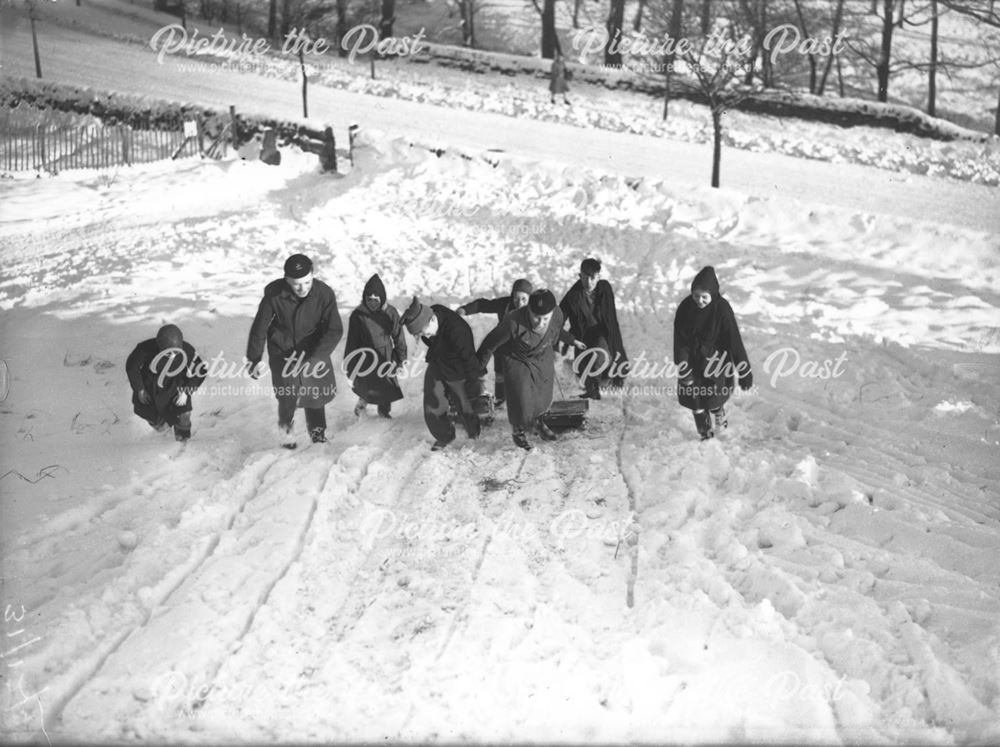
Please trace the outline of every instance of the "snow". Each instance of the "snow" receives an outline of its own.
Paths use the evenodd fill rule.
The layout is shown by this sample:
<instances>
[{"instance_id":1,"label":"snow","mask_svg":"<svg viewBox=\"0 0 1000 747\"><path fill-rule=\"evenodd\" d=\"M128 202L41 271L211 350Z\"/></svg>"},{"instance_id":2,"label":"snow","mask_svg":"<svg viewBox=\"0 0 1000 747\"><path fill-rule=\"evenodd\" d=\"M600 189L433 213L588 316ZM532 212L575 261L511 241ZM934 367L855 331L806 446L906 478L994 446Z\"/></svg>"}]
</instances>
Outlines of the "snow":
<instances>
[{"instance_id":1,"label":"snow","mask_svg":"<svg viewBox=\"0 0 1000 747\"><path fill-rule=\"evenodd\" d=\"M1000 282L995 188L755 153L725 156L726 190L708 190L691 152L657 144L676 157L666 175L638 136L587 130L360 95L337 99L365 117L353 170L321 175L314 156L286 149L278 168L245 160L188 161L0 181L0 337L9 392L0 404L0 527L5 643L0 694L4 740L215 742L226 741L898 742L986 744L1000 740L999 468ZM347 380L328 411L330 444L278 449L268 387L239 375L246 335L262 288L297 250L307 253L337 294L345 321L370 273L379 271L398 309L413 295L450 305L506 290L522 275L563 293L583 256L599 256L616 291L625 342L633 361L645 360L626 393L592 403L589 426L526 454L513 447L503 416L476 441L431 454L421 411L420 347L411 339L410 370L392 420L354 417ZM673 314L698 268L713 263L740 320L757 386L728 405L730 429L702 444L667 375ZM183 448L132 415L123 363L131 348L169 320L215 367L194 401L194 439ZM108 66L112 47L97 43L68 81L136 80L163 95L182 88L170 72ZM197 84L200 99L220 103L231 78ZM579 390L564 361L557 362L557 397ZM296 115L274 83L262 81L257 95ZM68 70L80 40L45 57ZM478 340L491 328L489 318L471 317ZM888 151L901 147L902 136L879 133ZM507 153L486 151L508 137ZM423 116L417 132L402 117ZM142 60L125 46L121 60Z\"/></svg>"},{"instance_id":2,"label":"snow","mask_svg":"<svg viewBox=\"0 0 1000 747\"><path fill-rule=\"evenodd\" d=\"M3 481L5 603L24 612L23 630L39 638L5 674L36 700L7 699L14 737L34 734L102 740L310 740L772 741L990 742L999 735L996 446L997 288L994 234L828 208L804 214L775 200L619 177L509 157L468 160L367 132L352 172L339 179L319 174L314 156L285 151L280 168L241 160L142 166L108 175L80 172L4 184L4 242L3 339L13 387L1 413L4 462L27 478ZM528 276L558 289L571 284L579 256L598 253L617 290L629 351L660 363L669 357L671 315L698 266L713 262L739 315L757 374L757 393L734 400L727 434L701 445L664 379L635 379L644 390L594 403L590 427L528 455L515 451L501 421L478 443L431 455L420 413L419 376L403 380L405 396L392 421L354 420L345 383L330 410L332 444L282 452L273 442L273 403L263 386L219 372L195 398L195 438L183 450L130 415L123 361L132 346L166 320L177 322L205 357L237 362L259 291L291 251L306 251L337 292L345 317L369 273L379 270L398 306L411 295L454 304ZM576 385L560 363L560 388L571 395ZM471 318L478 337L489 320Z\"/></svg>"}]
</instances>

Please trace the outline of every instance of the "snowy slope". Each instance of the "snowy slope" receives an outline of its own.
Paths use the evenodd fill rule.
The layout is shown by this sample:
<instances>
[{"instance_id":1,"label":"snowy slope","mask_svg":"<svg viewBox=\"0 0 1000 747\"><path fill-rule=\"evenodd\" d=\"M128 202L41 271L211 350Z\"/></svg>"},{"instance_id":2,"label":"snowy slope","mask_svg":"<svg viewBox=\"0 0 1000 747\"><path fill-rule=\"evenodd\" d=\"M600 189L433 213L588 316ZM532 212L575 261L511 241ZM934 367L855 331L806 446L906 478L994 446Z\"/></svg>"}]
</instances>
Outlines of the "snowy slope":
<instances>
[{"instance_id":1,"label":"snowy slope","mask_svg":"<svg viewBox=\"0 0 1000 747\"><path fill-rule=\"evenodd\" d=\"M2 481L4 603L24 616L5 625L11 640L35 640L4 661L5 736L196 742L282 740L781 741L987 743L1000 739L999 438L997 234L832 206L805 210L783 200L619 176L511 157L487 160L442 156L369 131L353 172L339 179L316 173L315 157L286 152L280 168L245 162L173 164L2 183L0 333L13 387L0 409L0 447L6 475ZM412 294L451 304L491 291L502 293L521 275L562 292L573 280L580 257L599 255L616 290L629 355L661 366L670 356L672 315L698 267L714 263L743 326L758 388L733 402L728 434L704 445L655 367L636 373L629 394L594 403L589 427L526 455L514 448L502 418L478 441L431 455L420 411L420 377L408 378L394 420L354 419L346 381L330 409L332 443L288 453L274 447L274 402L259 384L218 371L195 398L195 437L184 450L131 415L123 359L165 319L179 324L204 357L238 364L259 293L292 251L307 251L337 293L345 319L370 272L379 271L398 307ZM811 379L806 363L840 360L841 376ZM578 389L560 362L560 386L568 397ZM794 372L779 359L791 347L802 359ZM833 193L850 191L830 170ZM472 319L478 338L490 320Z\"/></svg>"}]
</instances>

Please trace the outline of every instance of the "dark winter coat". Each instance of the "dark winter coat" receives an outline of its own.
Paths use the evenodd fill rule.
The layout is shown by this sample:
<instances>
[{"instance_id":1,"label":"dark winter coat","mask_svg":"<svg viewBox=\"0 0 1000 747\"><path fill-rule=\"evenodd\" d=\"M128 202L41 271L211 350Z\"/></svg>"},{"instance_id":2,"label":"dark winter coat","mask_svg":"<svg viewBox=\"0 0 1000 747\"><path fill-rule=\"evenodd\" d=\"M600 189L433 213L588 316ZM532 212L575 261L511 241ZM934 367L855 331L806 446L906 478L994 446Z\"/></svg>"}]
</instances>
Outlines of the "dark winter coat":
<instances>
[{"instance_id":1,"label":"dark winter coat","mask_svg":"<svg viewBox=\"0 0 1000 747\"><path fill-rule=\"evenodd\" d=\"M533 330L530 310L525 306L510 313L486 336L477 353L480 364L485 363L496 350L504 348L503 362L509 423L516 429L524 429L532 427L536 418L547 410L552 403L555 372L555 346L558 341L572 346L573 337L563 331L564 319L561 310L556 307L548 326L543 332Z\"/></svg>"},{"instance_id":2,"label":"dark winter coat","mask_svg":"<svg viewBox=\"0 0 1000 747\"><path fill-rule=\"evenodd\" d=\"M439 328L434 337L421 337L428 348L426 362L435 364L437 370L445 381L465 381L471 386L478 383L482 370L476 355L473 333L467 322L454 311L443 305L435 304L430 307L438 318Z\"/></svg>"},{"instance_id":3,"label":"dark winter coat","mask_svg":"<svg viewBox=\"0 0 1000 747\"><path fill-rule=\"evenodd\" d=\"M132 401L134 412L149 422L163 421L175 426L179 414L192 411L191 394L203 383L208 369L189 342L182 342L183 354L170 361L162 354L156 339L152 338L139 343L129 355L126 362L126 372L133 392ZM138 395L144 388L153 402L147 405L140 402ZM179 407L175 400L181 390L189 395L185 404Z\"/></svg>"},{"instance_id":4,"label":"dark winter coat","mask_svg":"<svg viewBox=\"0 0 1000 747\"><path fill-rule=\"evenodd\" d=\"M403 397L394 371L403 364L407 356L407 349L404 332L397 309L386 303L386 290L379 276L375 274L368 281L363 290L362 303L350 314L344 359L346 374L353 379L353 391L367 403L386 404L399 400ZM377 295L381 303L379 310L371 311L364 301L371 295Z\"/></svg>"},{"instance_id":5,"label":"dark winter coat","mask_svg":"<svg viewBox=\"0 0 1000 747\"><path fill-rule=\"evenodd\" d=\"M712 294L712 301L702 310L690 295L681 302L676 312L674 324L674 359L681 382L688 378L692 383L686 387L683 383L678 387L678 399L681 405L689 409L714 409L723 405L732 395L734 374L739 373L743 382L751 381L749 363L733 310L728 302L720 293L718 280L712 267L705 267L696 276L691 287L706 290Z\"/></svg>"},{"instance_id":6,"label":"dark winter coat","mask_svg":"<svg viewBox=\"0 0 1000 747\"><path fill-rule=\"evenodd\" d=\"M558 94L565 94L569 89L567 79L565 63L563 57L558 57L552 62L551 72L550 91L553 95Z\"/></svg>"},{"instance_id":7,"label":"dark winter coat","mask_svg":"<svg viewBox=\"0 0 1000 747\"><path fill-rule=\"evenodd\" d=\"M577 280L561 301L559 307L570 324L570 331L575 338L586 344L588 348L604 348L609 353L615 375L611 379L612 386L623 387L627 372L627 358L618 321L613 289L608 281L602 279L598 282L593 294L593 305L589 304L581 282ZM607 378L606 371L600 378Z\"/></svg>"},{"instance_id":8,"label":"dark winter coat","mask_svg":"<svg viewBox=\"0 0 1000 747\"><path fill-rule=\"evenodd\" d=\"M343 333L343 328L334 291L322 281L315 279L308 295L302 299L297 297L283 277L267 284L249 335L246 357L253 365L260 361L266 347L276 397L296 396L300 407L314 408L323 406L332 400L336 393L336 381L331 356Z\"/></svg>"},{"instance_id":9,"label":"dark winter coat","mask_svg":"<svg viewBox=\"0 0 1000 747\"><path fill-rule=\"evenodd\" d=\"M496 314L498 323L510 312L514 310L511 295L492 299L480 298L470 302L460 307L466 315L485 313ZM496 376L502 374L502 356L505 348L501 346L494 354L494 372Z\"/></svg>"}]
</instances>

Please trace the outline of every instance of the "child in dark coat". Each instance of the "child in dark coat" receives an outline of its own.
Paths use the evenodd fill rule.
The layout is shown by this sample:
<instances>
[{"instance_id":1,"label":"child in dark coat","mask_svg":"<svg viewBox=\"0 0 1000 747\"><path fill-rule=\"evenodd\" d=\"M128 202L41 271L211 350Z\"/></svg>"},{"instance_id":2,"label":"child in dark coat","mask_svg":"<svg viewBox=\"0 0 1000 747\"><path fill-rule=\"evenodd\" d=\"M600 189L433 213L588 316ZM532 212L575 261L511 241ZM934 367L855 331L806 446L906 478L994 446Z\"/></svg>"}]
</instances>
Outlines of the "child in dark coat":
<instances>
[{"instance_id":1,"label":"child in dark coat","mask_svg":"<svg viewBox=\"0 0 1000 747\"><path fill-rule=\"evenodd\" d=\"M181 330L175 325L169 324L160 328L156 337L139 343L127 358L126 371L132 390L133 411L160 433L173 426L176 441L187 441L191 435L192 394L203 382L208 371L191 344L183 340Z\"/></svg>"},{"instance_id":2,"label":"child in dark coat","mask_svg":"<svg viewBox=\"0 0 1000 747\"><path fill-rule=\"evenodd\" d=\"M462 316L485 313L496 314L498 322L502 322L505 316L509 313L527 305L529 297L533 289L531 283L525 279L519 279L514 282L510 295L492 299L480 298L465 304L457 309L457 313ZM497 408L505 403L506 397L502 359L505 350L501 348L493 355L494 367L495 385L494 394Z\"/></svg>"},{"instance_id":3,"label":"child in dark coat","mask_svg":"<svg viewBox=\"0 0 1000 747\"><path fill-rule=\"evenodd\" d=\"M696 275L691 285L691 294L680 303L674 320L674 358L679 377L678 398L681 405L693 411L696 427L702 440L710 439L728 426L724 405L732 395L734 375L741 390L749 390L753 384L752 372L732 307L721 294L718 280L713 267L707 265Z\"/></svg>"},{"instance_id":4,"label":"child in dark coat","mask_svg":"<svg viewBox=\"0 0 1000 747\"><path fill-rule=\"evenodd\" d=\"M361 416L369 403L377 405L378 416L390 419L391 403L403 398L396 376L396 370L402 366L407 357L407 346L399 313L387 300L386 288L377 273L368 280L363 290L362 303L350 314L344 359L346 373L353 381L353 391L359 398L354 410L356 416Z\"/></svg>"},{"instance_id":5,"label":"child in dark coat","mask_svg":"<svg viewBox=\"0 0 1000 747\"><path fill-rule=\"evenodd\" d=\"M448 414L449 402L454 403L470 440L480 436L481 424L472 401L479 395L481 368L477 358L472 330L466 321L454 311L443 305L424 305L415 297L403 315L402 321L412 335L421 338L428 348L426 359L428 365L424 377L424 397L423 402L425 423L435 440L432 450L443 449L455 439L456 433Z\"/></svg>"}]
</instances>

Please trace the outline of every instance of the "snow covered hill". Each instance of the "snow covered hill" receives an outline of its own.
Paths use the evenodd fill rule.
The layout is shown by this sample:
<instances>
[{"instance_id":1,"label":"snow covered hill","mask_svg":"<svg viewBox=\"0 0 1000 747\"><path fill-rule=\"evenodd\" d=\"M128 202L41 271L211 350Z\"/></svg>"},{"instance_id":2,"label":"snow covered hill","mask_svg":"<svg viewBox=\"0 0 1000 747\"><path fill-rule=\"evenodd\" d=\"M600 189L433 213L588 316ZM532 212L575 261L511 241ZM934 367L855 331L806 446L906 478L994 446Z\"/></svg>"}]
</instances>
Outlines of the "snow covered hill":
<instances>
[{"instance_id":1,"label":"snow covered hill","mask_svg":"<svg viewBox=\"0 0 1000 747\"><path fill-rule=\"evenodd\" d=\"M286 151L280 168L240 161L168 164L0 183L2 257L0 338L11 390L0 408L4 632L4 738L198 742L283 740L754 741L989 743L1000 740L1000 445L998 233L832 205L821 207L508 156L441 156L368 130L352 172L339 178L318 174L314 157ZM371 272L380 272L397 307L413 295L451 304L507 287L519 276L564 292L584 255L600 256L617 293L625 341L633 360L647 359L627 395L594 402L589 427L526 454L514 448L502 417L480 439L431 454L420 408L421 379L407 379L394 420L355 419L346 380L330 410L332 442L287 452L274 447L274 401L262 385L218 371L195 397L194 438L183 450L132 416L123 362L131 347L167 320L179 324L204 357L239 363L259 293L295 250L310 254L347 315ZM656 367L671 358L673 313L698 268L714 264L741 323L755 372L756 391L733 402L728 433L703 444ZM564 363L558 363L561 393L578 392ZM831 193L851 191L830 168ZM814 375L840 359L836 378ZM489 320L471 318L480 340Z\"/></svg>"}]
</instances>

